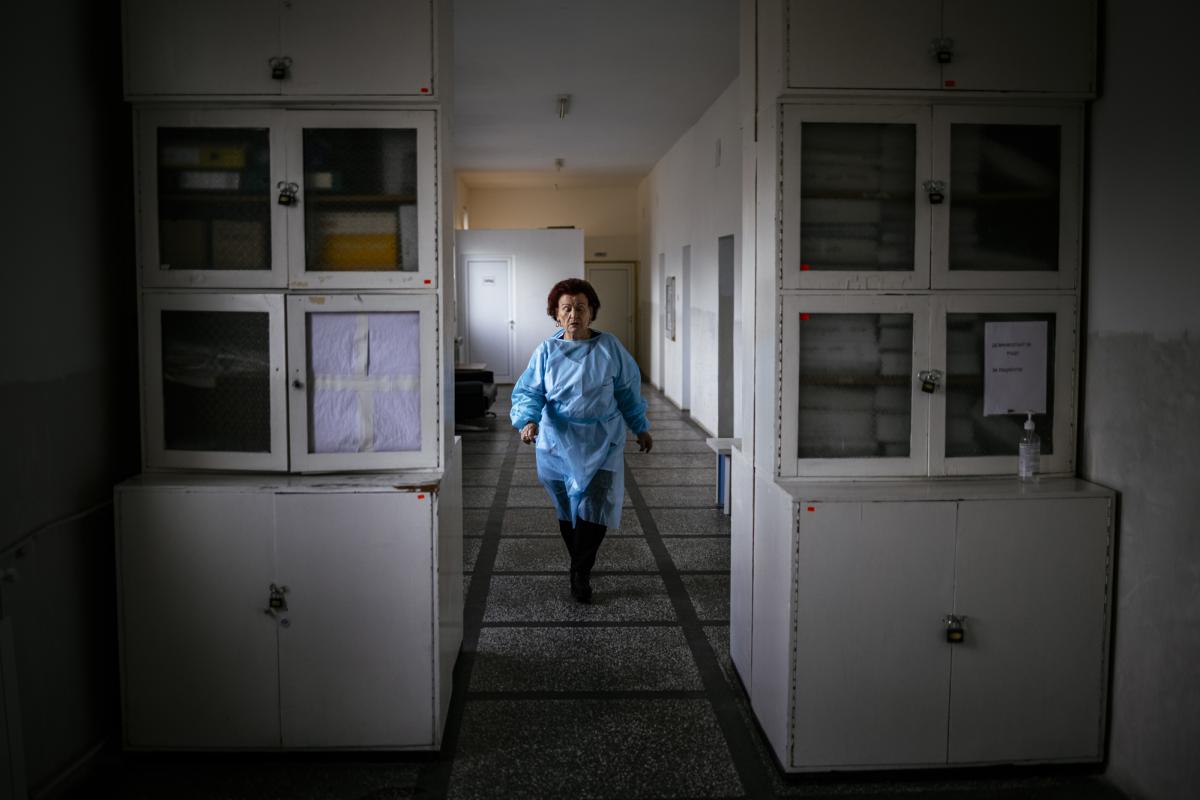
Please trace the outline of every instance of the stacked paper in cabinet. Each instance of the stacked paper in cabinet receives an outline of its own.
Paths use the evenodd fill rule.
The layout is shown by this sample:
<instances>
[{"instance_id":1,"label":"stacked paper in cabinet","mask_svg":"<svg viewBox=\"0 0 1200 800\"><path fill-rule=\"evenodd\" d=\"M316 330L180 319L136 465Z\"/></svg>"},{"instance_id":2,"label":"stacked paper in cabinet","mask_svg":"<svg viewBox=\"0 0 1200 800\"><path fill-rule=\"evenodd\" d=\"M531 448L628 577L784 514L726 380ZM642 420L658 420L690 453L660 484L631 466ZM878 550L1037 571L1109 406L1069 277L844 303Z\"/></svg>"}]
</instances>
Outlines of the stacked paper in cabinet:
<instances>
[{"instance_id":1,"label":"stacked paper in cabinet","mask_svg":"<svg viewBox=\"0 0 1200 800\"><path fill-rule=\"evenodd\" d=\"M318 219L321 246L319 253L319 268L331 271L350 270L360 271L393 270L397 267L397 213L390 211L372 212L324 212Z\"/></svg>"},{"instance_id":2,"label":"stacked paper in cabinet","mask_svg":"<svg viewBox=\"0 0 1200 800\"><path fill-rule=\"evenodd\" d=\"M351 452L390 452L419 450L421 446L419 312L387 312L383 313L309 313L308 318L310 373L310 451L316 453Z\"/></svg>"}]
</instances>

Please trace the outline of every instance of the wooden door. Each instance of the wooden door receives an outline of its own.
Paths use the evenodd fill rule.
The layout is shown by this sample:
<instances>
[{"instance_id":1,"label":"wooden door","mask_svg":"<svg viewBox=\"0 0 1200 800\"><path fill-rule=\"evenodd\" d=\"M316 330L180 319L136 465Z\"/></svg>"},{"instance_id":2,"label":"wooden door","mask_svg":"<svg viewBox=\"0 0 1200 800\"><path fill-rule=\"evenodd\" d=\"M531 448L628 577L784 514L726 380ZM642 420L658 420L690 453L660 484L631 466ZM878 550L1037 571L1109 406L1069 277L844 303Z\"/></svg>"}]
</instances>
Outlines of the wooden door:
<instances>
[{"instance_id":1,"label":"wooden door","mask_svg":"<svg viewBox=\"0 0 1200 800\"><path fill-rule=\"evenodd\" d=\"M635 310L636 262L585 262L585 276L596 291L601 301L601 311L595 327L615 335L630 354L636 356L636 327L634 321Z\"/></svg>"}]
</instances>

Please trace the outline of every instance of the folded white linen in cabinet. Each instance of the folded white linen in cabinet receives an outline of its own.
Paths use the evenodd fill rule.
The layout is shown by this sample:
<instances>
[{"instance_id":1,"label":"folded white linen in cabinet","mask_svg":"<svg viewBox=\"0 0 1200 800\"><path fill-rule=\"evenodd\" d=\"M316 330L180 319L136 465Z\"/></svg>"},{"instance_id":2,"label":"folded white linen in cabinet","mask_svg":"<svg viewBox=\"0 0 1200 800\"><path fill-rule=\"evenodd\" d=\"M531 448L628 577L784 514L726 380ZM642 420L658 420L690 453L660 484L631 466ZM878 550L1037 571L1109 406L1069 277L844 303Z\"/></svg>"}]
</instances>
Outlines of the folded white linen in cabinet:
<instances>
[{"instance_id":1,"label":"folded white linen in cabinet","mask_svg":"<svg viewBox=\"0 0 1200 800\"><path fill-rule=\"evenodd\" d=\"M310 451L317 453L342 452L391 452L421 449L419 313L415 312L383 312L375 313L309 313Z\"/></svg>"}]
</instances>

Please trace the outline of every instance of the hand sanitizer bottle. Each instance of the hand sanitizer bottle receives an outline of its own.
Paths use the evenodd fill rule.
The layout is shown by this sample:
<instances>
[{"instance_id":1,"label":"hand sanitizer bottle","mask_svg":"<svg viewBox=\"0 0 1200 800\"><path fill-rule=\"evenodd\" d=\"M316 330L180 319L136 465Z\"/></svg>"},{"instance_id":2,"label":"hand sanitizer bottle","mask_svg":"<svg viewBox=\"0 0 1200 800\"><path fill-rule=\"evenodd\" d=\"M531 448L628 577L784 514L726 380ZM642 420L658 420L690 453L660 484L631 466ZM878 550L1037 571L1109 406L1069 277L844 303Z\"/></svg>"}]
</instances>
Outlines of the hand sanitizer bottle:
<instances>
[{"instance_id":1,"label":"hand sanitizer bottle","mask_svg":"<svg viewBox=\"0 0 1200 800\"><path fill-rule=\"evenodd\" d=\"M1035 430L1031 412L1029 412L1023 427L1023 433L1019 441L1018 477L1022 481L1035 481L1039 472L1041 443L1040 438Z\"/></svg>"}]
</instances>

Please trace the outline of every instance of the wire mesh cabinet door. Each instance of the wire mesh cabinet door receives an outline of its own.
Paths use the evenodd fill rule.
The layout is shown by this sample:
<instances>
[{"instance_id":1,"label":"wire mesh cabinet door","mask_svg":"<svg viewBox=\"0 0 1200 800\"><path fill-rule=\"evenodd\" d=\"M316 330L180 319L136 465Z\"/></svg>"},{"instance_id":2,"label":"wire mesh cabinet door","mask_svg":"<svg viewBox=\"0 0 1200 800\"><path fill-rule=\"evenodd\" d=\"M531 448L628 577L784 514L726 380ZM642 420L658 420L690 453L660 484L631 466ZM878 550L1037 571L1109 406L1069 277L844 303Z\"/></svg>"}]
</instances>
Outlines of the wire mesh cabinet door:
<instances>
[{"instance_id":1,"label":"wire mesh cabinet door","mask_svg":"<svg viewBox=\"0 0 1200 800\"><path fill-rule=\"evenodd\" d=\"M173 468L283 471L287 468L286 410L284 392L284 307L281 295L165 292L148 292L143 297L144 457L148 469Z\"/></svg>"}]
</instances>

